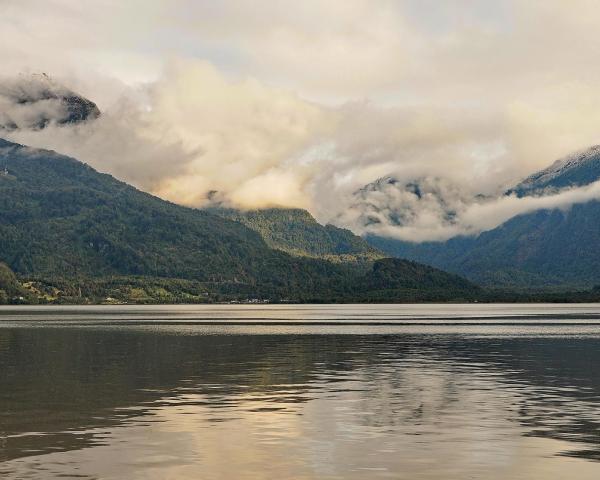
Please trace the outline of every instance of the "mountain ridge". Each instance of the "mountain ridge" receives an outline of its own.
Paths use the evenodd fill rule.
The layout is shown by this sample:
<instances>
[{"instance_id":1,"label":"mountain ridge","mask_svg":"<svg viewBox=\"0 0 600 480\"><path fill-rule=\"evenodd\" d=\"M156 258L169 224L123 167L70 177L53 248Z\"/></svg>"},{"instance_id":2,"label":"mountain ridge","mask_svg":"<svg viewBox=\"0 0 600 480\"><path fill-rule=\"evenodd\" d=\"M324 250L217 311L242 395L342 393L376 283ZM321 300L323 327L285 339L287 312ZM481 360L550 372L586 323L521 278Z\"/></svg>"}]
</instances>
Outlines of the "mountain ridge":
<instances>
[{"instance_id":1,"label":"mountain ridge","mask_svg":"<svg viewBox=\"0 0 600 480\"><path fill-rule=\"evenodd\" d=\"M205 211L181 206L154 197L76 160L50 151L34 149L0 139L0 162L8 165L8 174L0 177L0 257L22 280L52 298L57 296L74 303L114 298L120 301L214 301L261 298L277 301L406 301L471 299L479 289L472 283L441 271L406 261L391 264L395 288L381 292L376 278L366 276L378 266L379 259L366 268L314 258L296 257L269 247L258 233L241 223L222 218ZM414 269L421 271L423 282L405 276Z\"/></svg>"},{"instance_id":2,"label":"mountain ridge","mask_svg":"<svg viewBox=\"0 0 600 480\"><path fill-rule=\"evenodd\" d=\"M596 247L600 242L600 200L591 200L585 203L575 204L568 209L544 209L525 214L517 215L495 228L475 236L458 236L446 241L414 243L371 235L366 237L369 243L387 254L428 264L463 276L482 285L491 287L546 288L588 288L600 283L600 258ZM533 174L507 192L522 197L553 193L569 188L584 186L600 179L600 147L594 146L557 161L547 168Z\"/></svg>"},{"instance_id":3,"label":"mountain ridge","mask_svg":"<svg viewBox=\"0 0 600 480\"><path fill-rule=\"evenodd\" d=\"M32 75L21 75L15 79L4 79L0 84L0 131L4 130L9 132L22 129L40 130L52 123L59 125L70 125L96 119L100 116L101 112L95 103L58 83L45 74L34 74Z\"/></svg>"},{"instance_id":4,"label":"mountain ridge","mask_svg":"<svg viewBox=\"0 0 600 480\"><path fill-rule=\"evenodd\" d=\"M320 225L308 211L297 208L274 208L255 210L244 210L225 208L212 208L207 211L224 218L239 222L259 233L270 247L296 256L325 259L336 262L342 262L367 263L384 257L383 253L371 246L363 239L349 230L337 227L330 224Z\"/></svg>"},{"instance_id":5,"label":"mountain ridge","mask_svg":"<svg viewBox=\"0 0 600 480\"><path fill-rule=\"evenodd\" d=\"M565 188L583 186L594 182L600 179L600 145L595 145L557 160L548 167L532 174L514 187L508 190L507 194L513 193L520 197L531 195L537 195L547 193L554 193L559 190Z\"/></svg>"}]
</instances>

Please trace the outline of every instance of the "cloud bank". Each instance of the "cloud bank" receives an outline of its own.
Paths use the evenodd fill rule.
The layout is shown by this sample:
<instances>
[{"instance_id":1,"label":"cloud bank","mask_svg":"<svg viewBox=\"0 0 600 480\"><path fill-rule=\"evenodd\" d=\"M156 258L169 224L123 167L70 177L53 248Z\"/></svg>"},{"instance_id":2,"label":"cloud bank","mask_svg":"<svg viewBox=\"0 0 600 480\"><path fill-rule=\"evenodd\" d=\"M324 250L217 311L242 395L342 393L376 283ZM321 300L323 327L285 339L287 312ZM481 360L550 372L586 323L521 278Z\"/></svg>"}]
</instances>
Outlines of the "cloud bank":
<instances>
[{"instance_id":1,"label":"cloud bank","mask_svg":"<svg viewBox=\"0 0 600 480\"><path fill-rule=\"evenodd\" d=\"M592 0L530 2L515 0L434 2L427 0L383 0L375 5L365 0L287 2L152 0L78 2L74 0L6 0L0 3L0 75L13 76L19 72L46 71L70 88L98 103L103 113L100 119L73 127L53 125L41 131L21 130L5 135L16 141L69 154L164 198L198 207L215 198L237 207L296 206L307 208L322 221L334 221L360 231L373 231L416 240L443 238L456 233L474 232L503 220L506 211L524 211L525 201L500 198L493 207L481 198L495 197L507 187L562 155L600 142L600 83L599 40L595 32L600 12ZM390 176L404 185L417 181L427 185L432 196L415 202L410 193L388 192L392 197L377 199L389 213L378 213L380 222L364 221L375 212L358 209L356 191L379 178ZM15 105L4 103L0 110L6 112ZM393 217L404 216L402 226Z\"/></svg>"},{"instance_id":2,"label":"cloud bank","mask_svg":"<svg viewBox=\"0 0 600 480\"><path fill-rule=\"evenodd\" d=\"M405 184L388 177L370 185L358 193L356 201L339 216L337 223L345 225L353 225L357 232L363 234L373 234L411 242L436 241L444 241L459 235L475 235L497 227L515 216L527 214L540 210L558 209L567 211L574 205L600 199L600 180L582 187L569 188L553 194L519 197L513 194L494 197L468 196L463 189L442 179L427 178Z\"/></svg>"}]
</instances>

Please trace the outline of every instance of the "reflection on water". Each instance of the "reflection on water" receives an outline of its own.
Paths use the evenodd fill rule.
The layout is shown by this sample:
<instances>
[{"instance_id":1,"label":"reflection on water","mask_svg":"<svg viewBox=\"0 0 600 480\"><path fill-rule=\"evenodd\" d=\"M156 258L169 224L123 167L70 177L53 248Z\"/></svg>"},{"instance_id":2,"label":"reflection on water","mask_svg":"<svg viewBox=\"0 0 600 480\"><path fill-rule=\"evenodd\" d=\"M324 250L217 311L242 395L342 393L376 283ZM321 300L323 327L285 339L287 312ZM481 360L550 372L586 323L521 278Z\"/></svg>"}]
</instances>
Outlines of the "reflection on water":
<instances>
[{"instance_id":1,"label":"reflection on water","mask_svg":"<svg viewBox=\"0 0 600 480\"><path fill-rule=\"evenodd\" d=\"M206 317L189 310L146 309L67 310L60 322L61 311L7 310L0 312L0 474L1 478L175 479L291 479L366 478L447 479L481 478L494 479L600 478L600 325L574 323L595 317L594 306L582 311L563 309L543 316L542 324L521 326L493 325L214 325L193 324ZM307 308L303 314L289 306L274 316L298 320L352 316L353 307ZM407 307L371 307L374 318L411 318ZM485 306L479 313L453 305L454 318L489 316ZM430 310L416 309L414 318L448 317ZM273 309L254 310L251 318L274 318ZM516 309L511 315L533 317L539 313ZM117 317L138 318L123 326ZM493 317L498 320L510 318L506 312ZM228 316L240 318L239 306ZM543 325L557 319L565 324ZM225 308L218 318L228 318ZM156 321L156 315L171 322ZM368 319L365 309L359 318Z\"/></svg>"}]
</instances>

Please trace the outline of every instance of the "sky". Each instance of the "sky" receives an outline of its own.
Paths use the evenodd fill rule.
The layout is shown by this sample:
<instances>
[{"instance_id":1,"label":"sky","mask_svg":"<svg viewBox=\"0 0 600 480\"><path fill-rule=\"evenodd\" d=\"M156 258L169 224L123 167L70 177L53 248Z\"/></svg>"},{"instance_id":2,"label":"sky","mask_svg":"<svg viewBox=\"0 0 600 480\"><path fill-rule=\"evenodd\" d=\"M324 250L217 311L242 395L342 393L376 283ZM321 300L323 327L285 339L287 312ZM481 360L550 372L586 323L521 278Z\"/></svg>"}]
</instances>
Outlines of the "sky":
<instances>
[{"instance_id":1,"label":"sky","mask_svg":"<svg viewBox=\"0 0 600 480\"><path fill-rule=\"evenodd\" d=\"M505 220L507 200L499 194L528 175L573 152L600 143L600 37L595 33L600 20L600 7L592 0L307 0L303 1L197 0L0 0L0 76L5 82L19 74L44 72L96 102L104 114L91 124L10 133L10 139L68 154L163 198L199 208L214 200L239 208L298 207L309 209L319 221L344 225L361 234L371 231L414 241L441 239L491 228ZM400 187L418 181L428 194L418 199L407 190L368 193L368 208L410 209L402 224L393 224L387 214L375 226L364 220L365 186L383 177L398 178ZM512 201L511 214L529 211L536 202ZM444 211L448 204L457 214L449 224ZM582 198L587 192L573 193L570 198ZM565 207L565 198L556 198L556 204Z\"/></svg>"}]
</instances>

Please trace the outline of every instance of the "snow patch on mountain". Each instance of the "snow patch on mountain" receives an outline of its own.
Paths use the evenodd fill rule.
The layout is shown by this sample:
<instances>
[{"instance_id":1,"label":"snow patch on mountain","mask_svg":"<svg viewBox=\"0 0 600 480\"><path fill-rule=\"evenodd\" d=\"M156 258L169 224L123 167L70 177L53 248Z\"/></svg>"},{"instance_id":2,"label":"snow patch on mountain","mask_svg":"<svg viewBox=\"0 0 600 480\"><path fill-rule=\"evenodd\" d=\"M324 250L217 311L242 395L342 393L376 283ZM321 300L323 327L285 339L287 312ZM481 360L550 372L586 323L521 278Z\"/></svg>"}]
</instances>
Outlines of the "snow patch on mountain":
<instances>
[{"instance_id":1,"label":"snow patch on mountain","mask_svg":"<svg viewBox=\"0 0 600 480\"><path fill-rule=\"evenodd\" d=\"M556 161L547 168L535 173L528 177L512 189L506 193L513 194L520 196L535 194L545 194L554 192L566 187L583 186L594 182L600 179L600 145L595 145L586 149L567 156Z\"/></svg>"}]
</instances>

